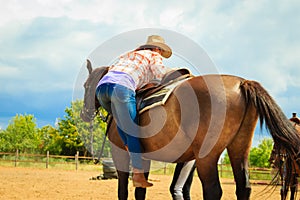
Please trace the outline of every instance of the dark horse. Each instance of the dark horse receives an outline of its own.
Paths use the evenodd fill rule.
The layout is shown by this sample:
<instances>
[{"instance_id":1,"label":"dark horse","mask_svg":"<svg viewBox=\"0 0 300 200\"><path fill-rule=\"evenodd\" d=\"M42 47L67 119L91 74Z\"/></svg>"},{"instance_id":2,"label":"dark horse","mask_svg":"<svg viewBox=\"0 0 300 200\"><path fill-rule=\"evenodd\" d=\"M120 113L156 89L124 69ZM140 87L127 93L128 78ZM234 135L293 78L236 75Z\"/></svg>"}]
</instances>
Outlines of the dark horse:
<instances>
[{"instance_id":1,"label":"dark horse","mask_svg":"<svg viewBox=\"0 0 300 200\"><path fill-rule=\"evenodd\" d=\"M291 192L290 196L290 200L294 200L296 197L297 190L298 186L298 178L300 174L300 170L297 164L292 161L292 158L290 158L285 149L279 144L274 144L272 152L270 157L270 161L274 168L278 169L278 174L280 175L281 193L281 200L286 200L289 188ZM300 123L298 118L292 118L290 119L300 136ZM277 184L278 180L275 179L273 180L274 184Z\"/></svg>"},{"instance_id":2,"label":"dark horse","mask_svg":"<svg viewBox=\"0 0 300 200\"><path fill-rule=\"evenodd\" d=\"M150 160L178 163L196 159L197 172L202 184L204 200L212 200L221 199L222 191L218 173L217 163L222 152L227 149L233 171L236 187L236 195L239 200L249 199L251 190L248 172L248 157L256 125L259 117L262 126L264 122L276 144L281 144L291 159L290 161L299 165L300 137L294 127L285 116L280 108L264 88L257 82L230 75L207 75L195 77L185 81L175 88L164 106L155 107L140 114L141 142L144 150L143 157ZM97 83L107 68L103 67L93 69L88 65L90 75L85 83L84 107L82 111L81 116L84 121L91 121L99 103L95 99L95 90ZM114 123L107 132L113 148L118 153L113 153L114 161L127 154Z\"/></svg>"}]
</instances>

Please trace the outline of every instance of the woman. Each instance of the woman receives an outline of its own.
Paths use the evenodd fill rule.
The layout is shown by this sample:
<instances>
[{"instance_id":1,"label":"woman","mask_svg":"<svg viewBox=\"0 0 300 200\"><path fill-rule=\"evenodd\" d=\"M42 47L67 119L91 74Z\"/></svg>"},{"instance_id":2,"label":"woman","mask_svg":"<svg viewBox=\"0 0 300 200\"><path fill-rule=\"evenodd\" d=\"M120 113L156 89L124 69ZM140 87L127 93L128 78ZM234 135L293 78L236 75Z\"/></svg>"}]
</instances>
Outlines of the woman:
<instances>
[{"instance_id":1,"label":"woman","mask_svg":"<svg viewBox=\"0 0 300 200\"><path fill-rule=\"evenodd\" d=\"M162 60L163 58L169 58L172 54L171 48L167 45L162 37L157 35L149 36L146 44L141 46L134 50L121 55L117 61L110 67L108 72L99 82L96 90L96 94L99 102L107 111L113 115L116 121L119 134L129 152L132 163L133 170L133 185L136 187L140 187L145 188L154 185L145 179L143 167L142 168L141 145L139 139L138 115L136 107L135 91L154 79L161 79L165 73L171 70L171 69L164 66Z\"/></svg>"}]
</instances>

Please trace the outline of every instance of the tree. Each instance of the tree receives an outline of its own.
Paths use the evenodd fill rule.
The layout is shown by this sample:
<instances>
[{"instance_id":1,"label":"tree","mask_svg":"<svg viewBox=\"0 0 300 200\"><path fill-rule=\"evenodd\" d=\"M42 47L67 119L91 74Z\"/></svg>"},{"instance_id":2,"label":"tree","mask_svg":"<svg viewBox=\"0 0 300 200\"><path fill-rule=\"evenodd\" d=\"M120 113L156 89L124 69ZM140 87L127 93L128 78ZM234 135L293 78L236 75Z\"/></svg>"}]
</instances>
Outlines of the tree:
<instances>
[{"instance_id":1,"label":"tree","mask_svg":"<svg viewBox=\"0 0 300 200\"><path fill-rule=\"evenodd\" d=\"M7 149L6 145L7 141L6 143L6 132L5 131L1 129L0 132L0 151L6 151L6 147Z\"/></svg>"},{"instance_id":2,"label":"tree","mask_svg":"<svg viewBox=\"0 0 300 200\"><path fill-rule=\"evenodd\" d=\"M76 101L74 102L73 102L72 106L74 121L76 125L79 136L83 142L85 147L86 152L84 152L84 155L94 155L98 154L102 146L106 130L107 124L106 122L102 121L98 114L91 123L87 123L82 121L80 117L80 113L83 106L83 101ZM107 141L104 147L103 156L109 156L110 154L110 146L108 142ZM105 115L107 115L107 113L103 108L99 111Z\"/></svg>"},{"instance_id":3,"label":"tree","mask_svg":"<svg viewBox=\"0 0 300 200\"><path fill-rule=\"evenodd\" d=\"M273 148L273 140L271 139L263 139L261 143L256 147L252 148L250 152L250 164L251 166L262 167L270 167L269 159Z\"/></svg>"},{"instance_id":4,"label":"tree","mask_svg":"<svg viewBox=\"0 0 300 200\"><path fill-rule=\"evenodd\" d=\"M59 135L58 130L50 125L47 125L38 130L39 136L40 134L41 142L39 148L40 153L44 153L48 151L52 153L50 154L54 154L59 155L62 151L62 137Z\"/></svg>"},{"instance_id":5,"label":"tree","mask_svg":"<svg viewBox=\"0 0 300 200\"><path fill-rule=\"evenodd\" d=\"M92 124L83 122L80 117L80 112L83 106L83 101L79 100L71 103L71 107L68 107L64 110L66 114L63 119L59 119L57 127L52 127L51 125L47 125L41 128L36 128L36 120L33 115L16 115L8 126L6 130L0 130L0 151L11 152L16 150L43 153L50 150L51 154L75 155L78 150L81 155L88 156L96 154L101 148L106 129L106 123L104 122L97 116L94 120ZM103 154L103 156L108 156L110 153L110 148L109 143L106 143Z\"/></svg>"},{"instance_id":6,"label":"tree","mask_svg":"<svg viewBox=\"0 0 300 200\"><path fill-rule=\"evenodd\" d=\"M72 108L66 108L65 111L67 114L64 119L61 119L58 123L58 131L59 135L58 139L62 141L56 141L61 144L62 150L61 154L66 155L75 155L77 151L81 151L80 152L84 151L84 145L79 136L76 125L74 121L73 113L72 112Z\"/></svg>"},{"instance_id":7,"label":"tree","mask_svg":"<svg viewBox=\"0 0 300 200\"><path fill-rule=\"evenodd\" d=\"M222 160L222 164L227 164L225 165L230 164L230 161L229 156L227 151L226 151Z\"/></svg>"},{"instance_id":8,"label":"tree","mask_svg":"<svg viewBox=\"0 0 300 200\"><path fill-rule=\"evenodd\" d=\"M80 112L83 106L83 101L78 100L71 103L71 108L67 107L65 110L66 114L63 119L59 119L56 138L54 144L60 144L61 148L62 148L60 153L64 155L74 155L78 150L81 155L87 156L88 155L92 155L96 152L98 152L101 147L103 141L103 137L105 133L106 123L102 121L99 117L95 117L93 124L93 129L91 133L90 123L86 123L81 120L80 116ZM104 155L110 153L110 148L107 144L104 150Z\"/></svg>"},{"instance_id":9,"label":"tree","mask_svg":"<svg viewBox=\"0 0 300 200\"><path fill-rule=\"evenodd\" d=\"M251 148L250 152L249 157L250 166L255 167L270 167L269 159L273 148L273 140L271 139L263 139L261 143L258 146L258 147ZM223 159L222 163L225 164L230 164L230 160L227 152L226 152Z\"/></svg>"},{"instance_id":10,"label":"tree","mask_svg":"<svg viewBox=\"0 0 300 200\"><path fill-rule=\"evenodd\" d=\"M36 120L33 115L26 115L17 114L12 120L9 124L6 130L1 131L0 138L1 143L0 144L0 150L2 151L11 152L17 150L17 149L24 152L33 152L38 148L39 142L39 135L37 134L36 121Z\"/></svg>"}]
</instances>

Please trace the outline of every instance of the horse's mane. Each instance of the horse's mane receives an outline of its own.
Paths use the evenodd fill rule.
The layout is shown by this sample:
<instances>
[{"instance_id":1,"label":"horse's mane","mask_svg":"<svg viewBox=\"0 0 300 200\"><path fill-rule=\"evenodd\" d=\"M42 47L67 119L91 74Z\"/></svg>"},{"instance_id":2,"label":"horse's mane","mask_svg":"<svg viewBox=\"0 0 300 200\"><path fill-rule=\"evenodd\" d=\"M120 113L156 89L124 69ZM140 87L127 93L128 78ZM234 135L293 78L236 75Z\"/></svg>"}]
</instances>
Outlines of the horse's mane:
<instances>
[{"instance_id":1,"label":"horse's mane","mask_svg":"<svg viewBox=\"0 0 300 200\"><path fill-rule=\"evenodd\" d=\"M108 67L102 66L104 67L99 67L94 69L89 76L89 78L87 80L86 84L89 85L96 85L96 87L98 83L101 78L107 73L108 69Z\"/></svg>"},{"instance_id":2,"label":"horse's mane","mask_svg":"<svg viewBox=\"0 0 300 200\"><path fill-rule=\"evenodd\" d=\"M95 109L97 110L100 106L99 102L96 100L96 96L95 93L97 85L101 78L107 73L108 69L108 67L104 66L103 67L99 67L92 70L85 84L88 88L89 91L85 91L93 95L87 95L85 100L90 102L92 103L90 105L95 105Z\"/></svg>"}]
</instances>

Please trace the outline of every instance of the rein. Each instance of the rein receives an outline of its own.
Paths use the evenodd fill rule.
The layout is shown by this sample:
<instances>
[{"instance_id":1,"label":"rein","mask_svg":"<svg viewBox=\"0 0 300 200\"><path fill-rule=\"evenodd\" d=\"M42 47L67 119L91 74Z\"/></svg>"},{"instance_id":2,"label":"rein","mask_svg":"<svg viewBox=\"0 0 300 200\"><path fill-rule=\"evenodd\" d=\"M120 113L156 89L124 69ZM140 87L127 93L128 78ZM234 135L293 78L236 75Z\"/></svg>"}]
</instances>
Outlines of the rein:
<instances>
[{"instance_id":1,"label":"rein","mask_svg":"<svg viewBox=\"0 0 300 200\"><path fill-rule=\"evenodd\" d=\"M106 121L107 123L105 134L104 136L102 145L100 151L99 151L97 159L94 160L94 164L98 164L99 163L102 156L102 155L104 148L107 136L108 136L108 131L111 125L113 117L111 116L113 115L108 114L105 119L105 123Z\"/></svg>"}]
</instances>

